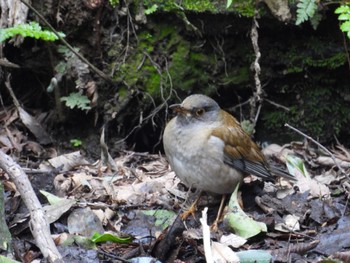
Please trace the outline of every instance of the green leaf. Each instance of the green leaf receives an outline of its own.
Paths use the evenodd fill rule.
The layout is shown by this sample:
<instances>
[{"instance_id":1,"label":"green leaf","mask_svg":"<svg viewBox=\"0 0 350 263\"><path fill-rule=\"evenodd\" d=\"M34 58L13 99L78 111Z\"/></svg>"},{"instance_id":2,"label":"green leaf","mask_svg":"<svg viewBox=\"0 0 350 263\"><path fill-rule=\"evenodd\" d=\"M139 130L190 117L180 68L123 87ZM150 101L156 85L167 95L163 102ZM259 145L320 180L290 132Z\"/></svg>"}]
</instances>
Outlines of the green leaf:
<instances>
[{"instance_id":1,"label":"green leaf","mask_svg":"<svg viewBox=\"0 0 350 263\"><path fill-rule=\"evenodd\" d=\"M343 21L350 20L350 12L349 14L347 13L343 13L338 16L338 20Z\"/></svg>"},{"instance_id":2,"label":"green leaf","mask_svg":"<svg viewBox=\"0 0 350 263\"><path fill-rule=\"evenodd\" d=\"M350 30L350 21L345 21L347 22L342 23L340 27L340 29L344 32L349 32Z\"/></svg>"},{"instance_id":3,"label":"green leaf","mask_svg":"<svg viewBox=\"0 0 350 263\"><path fill-rule=\"evenodd\" d=\"M238 235L244 238L249 238L257 235L262 232L267 232L267 227L264 223L256 221L247 215L241 208L239 204L237 195L238 191L238 184L234 192L231 196L229 203L229 212L225 215L224 219L229 227Z\"/></svg>"},{"instance_id":4,"label":"green leaf","mask_svg":"<svg viewBox=\"0 0 350 263\"><path fill-rule=\"evenodd\" d=\"M307 178L310 178L310 176L305 166L303 161L299 158L295 156L291 155L287 155L286 160L287 167L290 174L295 174L295 172L294 170L296 169Z\"/></svg>"},{"instance_id":5,"label":"green leaf","mask_svg":"<svg viewBox=\"0 0 350 263\"><path fill-rule=\"evenodd\" d=\"M91 241L95 243L107 242L108 241L116 243L123 244L129 243L131 242L133 238L131 237L119 237L110 233L98 234L100 233L96 233L91 237Z\"/></svg>"},{"instance_id":6,"label":"green leaf","mask_svg":"<svg viewBox=\"0 0 350 263\"><path fill-rule=\"evenodd\" d=\"M19 261L14 260L10 258L0 255L0 263L19 263Z\"/></svg>"},{"instance_id":7,"label":"green leaf","mask_svg":"<svg viewBox=\"0 0 350 263\"><path fill-rule=\"evenodd\" d=\"M19 35L23 36L24 37L31 37L37 39L41 39L45 41L54 41L59 39L59 38L54 32L47 30L43 30L40 25L36 22L32 22L24 24L19 24L13 27L2 29L0 29L0 42L2 42L14 36ZM65 33L60 32L58 33L60 37L65 37Z\"/></svg>"},{"instance_id":8,"label":"green leaf","mask_svg":"<svg viewBox=\"0 0 350 263\"><path fill-rule=\"evenodd\" d=\"M146 15L152 14L153 13L157 11L158 7L158 6L159 5L155 4L153 5L149 8L148 8L144 11Z\"/></svg>"},{"instance_id":9,"label":"green leaf","mask_svg":"<svg viewBox=\"0 0 350 263\"><path fill-rule=\"evenodd\" d=\"M172 222L176 214L172 211L161 209L157 210L146 210L142 212L146 215L155 217L156 221L155 222L155 226L161 226L162 229L164 229L169 226Z\"/></svg>"},{"instance_id":10,"label":"green leaf","mask_svg":"<svg viewBox=\"0 0 350 263\"><path fill-rule=\"evenodd\" d=\"M349 39L350 39L350 3L345 3L336 9L334 13L339 14L338 19L340 21L342 21L340 26L340 30L345 33L346 33Z\"/></svg>"},{"instance_id":11,"label":"green leaf","mask_svg":"<svg viewBox=\"0 0 350 263\"><path fill-rule=\"evenodd\" d=\"M75 235L77 236L73 236L73 239L76 244L80 247L82 247L89 250L97 250L97 248L96 243L95 243L89 238L83 236ZM72 241L68 240L70 241L64 242L65 245L70 245L68 244Z\"/></svg>"},{"instance_id":12,"label":"green leaf","mask_svg":"<svg viewBox=\"0 0 350 263\"><path fill-rule=\"evenodd\" d=\"M82 145L82 141L78 139L71 139L70 142L72 146L77 147L81 146Z\"/></svg>"},{"instance_id":13,"label":"green leaf","mask_svg":"<svg viewBox=\"0 0 350 263\"><path fill-rule=\"evenodd\" d=\"M335 11L335 14L340 14L350 12L350 6L348 5L343 5L339 6Z\"/></svg>"},{"instance_id":14,"label":"green leaf","mask_svg":"<svg viewBox=\"0 0 350 263\"><path fill-rule=\"evenodd\" d=\"M79 94L81 93L70 93L70 95L66 97L61 97L60 100L65 102L66 106L72 109L76 107L82 110L89 110L92 108L88 105L90 104L90 100L84 95Z\"/></svg>"},{"instance_id":15,"label":"green leaf","mask_svg":"<svg viewBox=\"0 0 350 263\"><path fill-rule=\"evenodd\" d=\"M110 5L114 8L115 6L119 4L120 1L118 0L109 0Z\"/></svg>"},{"instance_id":16,"label":"green leaf","mask_svg":"<svg viewBox=\"0 0 350 263\"><path fill-rule=\"evenodd\" d=\"M56 204L62 201L63 200L67 199L65 198L61 198L50 193L46 191L42 190L40 190L40 193L46 197L48 201L51 205Z\"/></svg>"},{"instance_id":17,"label":"green leaf","mask_svg":"<svg viewBox=\"0 0 350 263\"><path fill-rule=\"evenodd\" d=\"M309 20L309 18L313 17L317 9L318 9L317 2L316 0L301 0L297 5L297 16L296 25L298 25L308 20Z\"/></svg>"},{"instance_id":18,"label":"green leaf","mask_svg":"<svg viewBox=\"0 0 350 263\"><path fill-rule=\"evenodd\" d=\"M237 257L238 256L241 263L247 263L251 262L258 263L268 263L272 261L272 256L268 251L260 250L246 250L248 251L244 251L236 252Z\"/></svg>"},{"instance_id":19,"label":"green leaf","mask_svg":"<svg viewBox=\"0 0 350 263\"><path fill-rule=\"evenodd\" d=\"M228 9L232 4L232 0L227 0L227 3L226 8Z\"/></svg>"}]
</instances>

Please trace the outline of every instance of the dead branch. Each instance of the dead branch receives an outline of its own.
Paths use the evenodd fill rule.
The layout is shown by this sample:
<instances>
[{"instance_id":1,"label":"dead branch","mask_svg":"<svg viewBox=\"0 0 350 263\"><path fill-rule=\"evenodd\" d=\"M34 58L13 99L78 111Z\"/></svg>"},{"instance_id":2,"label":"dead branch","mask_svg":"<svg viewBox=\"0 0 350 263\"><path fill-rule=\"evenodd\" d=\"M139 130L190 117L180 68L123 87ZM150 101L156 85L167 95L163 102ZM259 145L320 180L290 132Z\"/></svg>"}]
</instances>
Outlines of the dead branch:
<instances>
[{"instance_id":1,"label":"dead branch","mask_svg":"<svg viewBox=\"0 0 350 263\"><path fill-rule=\"evenodd\" d=\"M37 245L45 258L46 258L51 262L63 262L62 257L58 251L51 236L50 231L49 225L46 219L45 213L35 193L27 176L21 168L11 157L7 155L0 149L0 168L4 170L9 176L16 186L20 194L23 201L27 207L29 211L31 219L29 225L32 233Z\"/></svg>"},{"instance_id":2,"label":"dead branch","mask_svg":"<svg viewBox=\"0 0 350 263\"><path fill-rule=\"evenodd\" d=\"M255 59L251 66L252 70L253 72L254 70L255 91L250 101L251 108L250 119L255 122L253 122L253 127L255 127L257 122L260 111L262 100L263 91L260 79L259 77L261 70L259 62L261 55L258 43L258 30L257 30L259 26L257 19L259 15L257 10L256 12L255 10L255 14L253 18L253 21L250 35L252 43L255 56ZM259 104L258 111L256 110L257 106L257 104Z\"/></svg>"}]
</instances>

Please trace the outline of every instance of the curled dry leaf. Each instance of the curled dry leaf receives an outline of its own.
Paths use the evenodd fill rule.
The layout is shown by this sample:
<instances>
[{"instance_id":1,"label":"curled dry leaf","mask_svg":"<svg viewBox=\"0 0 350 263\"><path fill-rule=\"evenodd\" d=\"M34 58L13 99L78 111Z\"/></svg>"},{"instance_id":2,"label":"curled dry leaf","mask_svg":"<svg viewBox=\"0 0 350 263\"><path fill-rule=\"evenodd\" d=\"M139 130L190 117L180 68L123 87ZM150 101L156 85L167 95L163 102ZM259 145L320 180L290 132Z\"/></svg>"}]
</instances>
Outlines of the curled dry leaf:
<instances>
[{"instance_id":1,"label":"curled dry leaf","mask_svg":"<svg viewBox=\"0 0 350 263\"><path fill-rule=\"evenodd\" d=\"M312 178L310 176L302 160L296 156L288 155L287 158L287 166L290 174L294 175L294 176L297 180L296 184L295 184L299 189L301 193L303 193L307 191L310 191L311 196L316 197L329 198L330 196L330 191L328 187L324 184L319 182Z\"/></svg>"},{"instance_id":2,"label":"curled dry leaf","mask_svg":"<svg viewBox=\"0 0 350 263\"><path fill-rule=\"evenodd\" d=\"M166 201L166 197L168 193L167 189L175 188L179 181L180 180L174 178L174 173L169 173L163 176L155 178L145 177L142 182L137 182L131 185L131 184L119 186L115 186L115 197L117 201L125 200L129 204L145 204L145 202L149 203L153 202L159 204L159 202Z\"/></svg>"},{"instance_id":3,"label":"curled dry leaf","mask_svg":"<svg viewBox=\"0 0 350 263\"><path fill-rule=\"evenodd\" d=\"M239 236L232 233L228 235L222 235L220 239L220 243L224 244L228 246L231 246L235 248L238 248L244 245L247 241L248 240L244 238Z\"/></svg>"},{"instance_id":4,"label":"curled dry leaf","mask_svg":"<svg viewBox=\"0 0 350 263\"><path fill-rule=\"evenodd\" d=\"M317 181L322 184L328 185L332 182L337 180L337 172L335 170L331 169L332 170L327 171L324 173L320 175L315 176L314 179Z\"/></svg>"},{"instance_id":5,"label":"curled dry leaf","mask_svg":"<svg viewBox=\"0 0 350 263\"><path fill-rule=\"evenodd\" d=\"M314 160L314 161L320 165L325 166L335 166L334 160L330 157L326 156L320 156ZM348 161L346 161L336 158L336 160L340 167L346 169L350 168L350 162Z\"/></svg>"},{"instance_id":6,"label":"curled dry leaf","mask_svg":"<svg viewBox=\"0 0 350 263\"><path fill-rule=\"evenodd\" d=\"M331 258L339 259L343 261L344 262L350 262L350 251L345 251L343 252L337 252L331 255Z\"/></svg>"},{"instance_id":7,"label":"curled dry leaf","mask_svg":"<svg viewBox=\"0 0 350 263\"><path fill-rule=\"evenodd\" d=\"M285 163L286 161L286 156L289 154L293 154L293 151L285 147L283 147L277 144L271 144L266 147L262 149L263 154L267 157L271 157L276 158L282 162Z\"/></svg>"},{"instance_id":8,"label":"curled dry leaf","mask_svg":"<svg viewBox=\"0 0 350 263\"><path fill-rule=\"evenodd\" d=\"M78 151L74 152L58 156L48 160L47 163L43 163L39 166L41 170L46 171L51 171L53 166L56 169L62 167L61 171L70 171L74 168L78 166L84 165L88 165L89 163L80 152L81 151Z\"/></svg>"},{"instance_id":9,"label":"curled dry leaf","mask_svg":"<svg viewBox=\"0 0 350 263\"><path fill-rule=\"evenodd\" d=\"M199 240L203 238L203 234L201 230L198 228L190 228L186 230L182 232L182 234L185 239L194 239Z\"/></svg>"},{"instance_id":10,"label":"curled dry leaf","mask_svg":"<svg viewBox=\"0 0 350 263\"><path fill-rule=\"evenodd\" d=\"M87 208L80 208L76 209L69 215L67 220L69 233L72 234L78 234L82 235L86 237L92 237L94 233L104 233L104 229L103 228L102 223L98 217L93 212L89 207L85 207Z\"/></svg>"},{"instance_id":11,"label":"curled dry leaf","mask_svg":"<svg viewBox=\"0 0 350 263\"><path fill-rule=\"evenodd\" d=\"M24 148L27 153L32 153L35 157L39 157L43 155L44 151L45 152L43 147L38 143L33 141L28 141L24 144Z\"/></svg>"},{"instance_id":12,"label":"curled dry leaf","mask_svg":"<svg viewBox=\"0 0 350 263\"><path fill-rule=\"evenodd\" d=\"M12 147L11 141L10 140L6 134L2 133L0 133L0 144L1 150L2 148L5 153L7 151L3 148L11 149Z\"/></svg>"},{"instance_id":13,"label":"curled dry leaf","mask_svg":"<svg viewBox=\"0 0 350 263\"><path fill-rule=\"evenodd\" d=\"M56 193L59 197L63 197L67 195L69 191L73 188L73 183L72 178L63 174L59 174L55 177L54 182L54 186Z\"/></svg>"},{"instance_id":14,"label":"curled dry leaf","mask_svg":"<svg viewBox=\"0 0 350 263\"><path fill-rule=\"evenodd\" d=\"M216 242L213 241L211 245L212 253L214 262L226 262L239 263L240 261L239 257L236 254L233 250L226 245Z\"/></svg>"},{"instance_id":15,"label":"curled dry leaf","mask_svg":"<svg viewBox=\"0 0 350 263\"><path fill-rule=\"evenodd\" d=\"M286 215L283 217L286 228L292 231L298 231L300 230L300 226L299 222L300 218L299 217L295 215L289 215L291 214L287 215Z\"/></svg>"}]
</instances>

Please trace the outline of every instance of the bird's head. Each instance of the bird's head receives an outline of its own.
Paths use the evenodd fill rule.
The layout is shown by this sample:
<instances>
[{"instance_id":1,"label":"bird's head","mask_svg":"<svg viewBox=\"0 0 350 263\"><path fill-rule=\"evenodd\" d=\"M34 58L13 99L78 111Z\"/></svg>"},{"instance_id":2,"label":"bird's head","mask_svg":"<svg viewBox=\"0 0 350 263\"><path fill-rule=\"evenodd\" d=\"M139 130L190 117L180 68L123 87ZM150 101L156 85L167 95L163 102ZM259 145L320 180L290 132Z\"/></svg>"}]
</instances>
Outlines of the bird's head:
<instances>
[{"instance_id":1,"label":"bird's head","mask_svg":"<svg viewBox=\"0 0 350 263\"><path fill-rule=\"evenodd\" d=\"M199 94L195 94L188 97L180 104L176 104L169 106L173 111L177 113L177 120L182 124L200 123L205 124L209 124L215 122L219 119L220 109L219 105L212 99L204 95Z\"/></svg>"}]
</instances>

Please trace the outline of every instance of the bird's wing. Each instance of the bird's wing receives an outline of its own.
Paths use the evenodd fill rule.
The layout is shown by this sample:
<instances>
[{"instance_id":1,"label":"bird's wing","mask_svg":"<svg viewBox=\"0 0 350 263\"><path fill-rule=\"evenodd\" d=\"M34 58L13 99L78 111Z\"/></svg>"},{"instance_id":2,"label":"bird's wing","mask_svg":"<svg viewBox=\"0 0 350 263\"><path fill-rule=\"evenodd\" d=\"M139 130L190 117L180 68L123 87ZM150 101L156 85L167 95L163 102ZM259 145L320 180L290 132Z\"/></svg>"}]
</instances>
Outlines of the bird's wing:
<instances>
[{"instance_id":1,"label":"bird's wing","mask_svg":"<svg viewBox=\"0 0 350 263\"><path fill-rule=\"evenodd\" d=\"M244 132L239 123L233 116L224 111L221 112L224 124L221 126L213 130L212 135L219 138L224 141L225 145L224 150L224 162L228 165L243 172L252 174L261 177L266 180L274 181L265 158L256 143L252 140L248 134Z\"/></svg>"}]
</instances>

